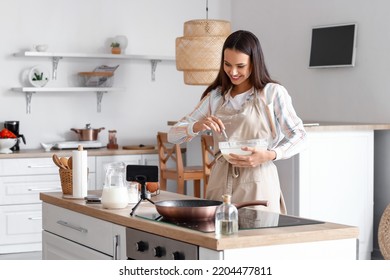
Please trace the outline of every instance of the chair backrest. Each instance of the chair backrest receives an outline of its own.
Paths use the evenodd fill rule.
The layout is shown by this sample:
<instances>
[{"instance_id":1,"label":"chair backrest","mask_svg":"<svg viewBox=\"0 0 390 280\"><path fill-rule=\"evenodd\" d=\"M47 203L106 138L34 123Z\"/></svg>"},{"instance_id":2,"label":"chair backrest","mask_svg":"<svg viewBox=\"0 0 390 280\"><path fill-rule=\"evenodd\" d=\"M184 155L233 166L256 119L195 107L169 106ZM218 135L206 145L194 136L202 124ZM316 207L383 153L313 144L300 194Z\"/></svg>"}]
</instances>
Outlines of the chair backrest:
<instances>
[{"instance_id":1,"label":"chair backrest","mask_svg":"<svg viewBox=\"0 0 390 280\"><path fill-rule=\"evenodd\" d=\"M183 154L186 149L181 147L180 144L173 144L168 142L168 134L164 132L157 132L157 143L159 159L160 175L160 190L167 190L167 180L175 180L177 183L177 188L176 192L181 194L185 194L185 181L189 180L193 181L194 194L196 197L200 197L200 192L201 180L204 179L202 167L200 166L184 166L183 158ZM174 163L174 167L172 163Z\"/></svg>"},{"instance_id":2,"label":"chair backrest","mask_svg":"<svg viewBox=\"0 0 390 280\"><path fill-rule=\"evenodd\" d=\"M168 169L167 164L171 161L175 163L176 169L179 174L183 172L184 169L183 164L183 159L180 145L178 144L173 144L168 142L168 134L165 132L158 132L157 135L157 146L159 158L159 161L160 171L163 172Z\"/></svg>"},{"instance_id":3,"label":"chair backrest","mask_svg":"<svg viewBox=\"0 0 390 280\"><path fill-rule=\"evenodd\" d=\"M204 178L204 192L207 189L208 177L210 175L210 171L212 167L215 162L214 151L214 145L213 136L211 135L210 135L205 134L201 135L201 145L203 166Z\"/></svg>"}]
</instances>

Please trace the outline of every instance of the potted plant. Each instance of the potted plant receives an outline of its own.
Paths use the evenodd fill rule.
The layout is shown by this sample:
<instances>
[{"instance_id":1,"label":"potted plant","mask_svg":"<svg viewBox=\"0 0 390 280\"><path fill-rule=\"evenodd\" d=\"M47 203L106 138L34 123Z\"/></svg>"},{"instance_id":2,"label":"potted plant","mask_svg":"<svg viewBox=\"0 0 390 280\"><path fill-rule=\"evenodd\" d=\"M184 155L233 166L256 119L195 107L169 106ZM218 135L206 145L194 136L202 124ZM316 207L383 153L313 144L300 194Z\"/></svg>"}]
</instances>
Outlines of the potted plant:
<instances>
[{"instance_id":1,"label":"potted plant","mask_svg":"<svg viewBox=\"0 0 390 280\"><path fill-rule=\"evenodd\" d=\"M41 87L45 86L48 82L49 80L45 73L44 75L44 72L42 70L33 68L31 73L30 74L30 82L33 86L37 87Z\"/></svg>"},{"instance_id":2,"label":"potted plant","mask_svg":"<svg viewBox=\"0 0 390 280\"><path fill-rule=\"evenodd\" d=\"M112 42L111 45L112 51L111 49L112 54L121 54L120 43L116 42Z\"/></svg>"}]
</instances>

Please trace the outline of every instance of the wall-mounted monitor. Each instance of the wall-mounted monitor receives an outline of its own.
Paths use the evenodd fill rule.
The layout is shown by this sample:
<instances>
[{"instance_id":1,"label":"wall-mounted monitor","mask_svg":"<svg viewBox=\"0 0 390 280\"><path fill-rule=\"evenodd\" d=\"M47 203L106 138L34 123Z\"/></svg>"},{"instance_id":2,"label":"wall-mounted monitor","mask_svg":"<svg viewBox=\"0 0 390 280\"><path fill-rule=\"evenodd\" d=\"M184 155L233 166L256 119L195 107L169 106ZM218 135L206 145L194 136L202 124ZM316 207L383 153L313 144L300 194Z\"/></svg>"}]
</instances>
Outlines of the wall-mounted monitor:
<instances>
[{"instance_id":1,"label":"wall-mounted monitor","mask_svg":"<svg viewBox=\"0 0 390 280\"><path fill-rule=\"evenodd\" d=\"M351 67L355 65L356 42L357 24L355 23L349 23L347 24L342 24L322 26L317 26L312 29L312 33L311 48L309 66L311 68L340 67Z\"/></svg>"}]
</instances>

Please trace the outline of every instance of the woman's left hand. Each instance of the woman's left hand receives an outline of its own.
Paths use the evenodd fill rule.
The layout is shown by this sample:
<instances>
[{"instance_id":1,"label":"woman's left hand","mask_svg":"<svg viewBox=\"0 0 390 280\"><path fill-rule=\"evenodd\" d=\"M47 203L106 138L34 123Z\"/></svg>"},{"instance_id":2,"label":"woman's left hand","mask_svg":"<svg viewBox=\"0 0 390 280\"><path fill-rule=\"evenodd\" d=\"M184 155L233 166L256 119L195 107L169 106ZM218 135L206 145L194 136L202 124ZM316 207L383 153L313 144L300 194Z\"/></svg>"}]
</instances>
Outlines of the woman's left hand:
<instances>
[{"instance_id":1,"label":"woman's left hand","mask_svg":"<svg viewBox=\"0 0 390 280\"><path fill-rule=\"evenodd\" d=\"M275 151L266 150L262 149L257 149L254 147L242 147L242 150L246 151L250 151L252 153L249 155L245 155L229 154L230 157L229 162L235 166L240 167L255 167L261 164L275 159L276 155Z\"/></svg>"}]
</instances>

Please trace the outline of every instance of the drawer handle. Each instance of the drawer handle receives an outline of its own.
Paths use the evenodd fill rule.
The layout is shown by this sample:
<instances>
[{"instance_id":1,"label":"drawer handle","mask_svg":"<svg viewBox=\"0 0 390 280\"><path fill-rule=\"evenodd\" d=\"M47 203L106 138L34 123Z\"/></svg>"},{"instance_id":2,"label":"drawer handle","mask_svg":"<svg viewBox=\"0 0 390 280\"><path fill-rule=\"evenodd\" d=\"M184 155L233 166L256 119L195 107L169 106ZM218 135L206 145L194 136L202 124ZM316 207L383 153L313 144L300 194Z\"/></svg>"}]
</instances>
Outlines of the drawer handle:
<instances>
[{"instance_id":1,"label":"drawer handle","mask_svg":"<svg viewBox=\"0 0 390 280\"><path fill-rule=\"evenodd\" d=\"M61 225L75 230L83 233L87 233L88 231L87 229L77 226L70 224L69 223L65 221L60 220L56 222Z\"/></svg>"},{"instance_id":2,"label":"drawer handle","mask_svg":"<svg viewBox=\"0 0 390 280\"><path fill-rule=\"evenodd\" d=\"M28 220L42 220L42 219L41 215L40 217L29 217Z\"/></svg>"},{"instance_id":3,"label":"drawer handle","mask_svg":"<svg viewBox=\"0 0 390 280\"><path fill-rule=\"evenodd\" d=\"M118 259L119 247L119 235L115 235L113 239L113 260L118 260L119 258Z\"/></svg>"},{"instance_id":4,"label":"drawer handle","mask_svg":"<svg viewBox=\"0 0 390 280\"><path fill-rule=\"evenodd\" d=\"M46 165L28 165L28 168L52 168L56 166L53 164L48 164Z\"/></svg>"},{"instance_id":5,"label":"drawer handle","mask_svg":"<svg viewBox=\"0 0 390 280\"><path fill-rule=\"evenodd\" d=\"M29 188L28 191L36 192L47 191L58 191L62 189L58 187L56 188Z\"/></svg>"}]
</instances>

